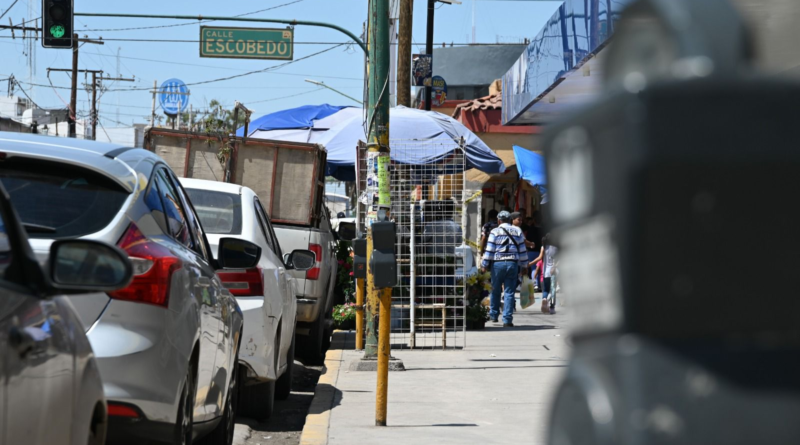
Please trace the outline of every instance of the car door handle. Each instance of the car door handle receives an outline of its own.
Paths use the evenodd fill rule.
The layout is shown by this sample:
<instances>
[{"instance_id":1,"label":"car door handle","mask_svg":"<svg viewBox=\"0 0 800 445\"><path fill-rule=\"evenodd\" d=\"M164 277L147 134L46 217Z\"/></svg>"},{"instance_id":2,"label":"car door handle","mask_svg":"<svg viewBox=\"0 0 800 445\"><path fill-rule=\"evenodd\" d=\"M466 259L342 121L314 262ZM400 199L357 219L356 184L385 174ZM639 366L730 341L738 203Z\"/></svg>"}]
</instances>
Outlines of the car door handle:
<instances>
[{"instance_id":1,"label":"car door handle","mask_svg":"<svg viewBox=\"0 0 800 445\"><path fill-rule=\"evenodd\" d=\"M15 326L10 329L9 334L9 342L12 347L15 348L20 357L23 358L34 349L35 341L29 333Z\"/></svg>"},{"instance_id":2,"label":"car door handle","mask_svg":"<svg viewBox=\"0 0 800 445\"><path fill-rule=\"evenodd\" d=\"M210 287L212 283L211 279L207 277L199 277L198 280L198 285L201 287Z\"/></svg>"}]
</instances>

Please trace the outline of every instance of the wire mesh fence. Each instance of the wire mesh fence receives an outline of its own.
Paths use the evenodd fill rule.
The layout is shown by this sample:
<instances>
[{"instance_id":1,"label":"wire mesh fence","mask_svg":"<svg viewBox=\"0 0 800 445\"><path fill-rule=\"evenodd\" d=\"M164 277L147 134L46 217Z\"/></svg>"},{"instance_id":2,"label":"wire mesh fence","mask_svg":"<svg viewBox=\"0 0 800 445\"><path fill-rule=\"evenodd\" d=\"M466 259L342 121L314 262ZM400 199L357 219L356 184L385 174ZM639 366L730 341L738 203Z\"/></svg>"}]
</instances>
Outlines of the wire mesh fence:
<instances>
[{"instance_id":1,"label":"wire mesh fence","mask_svg":"<svg viewBox=\"0 0 800 445\"><path fill-rule=\"evenodd\" d=\"M466 346L465 258L473 256L471 248L464 243L465 217L465 197L469 196L464 187L464 172L466 160L462 144L451 139L431 140L391 140L392 159L418 159L414 164L391 161L391 218L396 224L396 254L398 265L398 283L392 291L391 342L393 348L438 349L459 349ZM360 226L364 227L364 215L372 202L366 191L367 164L364 145L360 149L358 168L359 207L358 217Z\"/></svg>"}]
</instances>

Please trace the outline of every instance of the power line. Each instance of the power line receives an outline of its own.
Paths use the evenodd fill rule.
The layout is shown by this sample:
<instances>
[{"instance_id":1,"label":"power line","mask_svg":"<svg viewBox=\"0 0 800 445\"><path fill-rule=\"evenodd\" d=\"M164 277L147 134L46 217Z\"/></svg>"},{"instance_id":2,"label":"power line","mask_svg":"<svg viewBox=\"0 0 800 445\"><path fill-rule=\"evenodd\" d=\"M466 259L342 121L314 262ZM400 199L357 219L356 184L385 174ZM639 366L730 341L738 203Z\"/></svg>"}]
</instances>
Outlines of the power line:
<instances>
[{"instance_id":1,"label":"power line","mask_svg":"<svg viewBox=\"0 0 800 445\"><path fill-rule=\"evenodd\" d=\"M332 50L336 48L348 44L346 43L341 43L309 55L270 67L259 70L251 71L235 75L219 78L189 83L185 84L188 86L201 85L229 80L247 76L254 74L269 72L316 56ZM105 92L121 92L144 91L150 91L152 87L140 87L138 88L109 89ZM55 89L59 89L70 90L70 87L55 86L25 82L27 85L45 87L51 87Z\"/></svg>"},{"instance_id":2,"label":"power line","mask_svg":"<svg viewBox=\"0 0 800 445\"><path fill-rule=\"evenodd\" d=\"M170 61L126 56L118 56L123 59L142 61L157 63L169 64L179 66L188 66L233 71L244 72L245 70L230 67L191 63ZM312 76L321 78L338 79L364 81L360 78L328 76L322 76L315 74L287 73L273 73L271 74L289 75L291 76L306 77ZM91 54L114 58L117 55L109 54L84 52L84 54Z\"/></svg>"},{"instance_id":3,"label":"power line","mask_svg":"<svg viewBox=\"0 0 800 445\"><path fill-rule=\"evenodd\" d=\"M14 0L12 4L1 14L0 15L0 19L5 16L7 12L11 10L16 4L18 1L19 0Z\"/></svg>"},{"instance_id":4,"label":"power line","mask_svg":"<svg viewBox=\"0 0 800 445\"><path fill-rule=\"evenodd\" d=\"M218 20L203 20L201 19L197 22L193 22L185 23L185 22L167 25L148 26L140 27L118 28L92 29L88 29L83 31L92 32L108 31L111 32L137 30L142 30L162 28L168 28L186 26L195 25L201 23L210 23ZM268 8L233 16L234 17L242 17L259 13L272 10L304 1L305 0L297 0L290 2Z\"/></svg>"}]
</instances>

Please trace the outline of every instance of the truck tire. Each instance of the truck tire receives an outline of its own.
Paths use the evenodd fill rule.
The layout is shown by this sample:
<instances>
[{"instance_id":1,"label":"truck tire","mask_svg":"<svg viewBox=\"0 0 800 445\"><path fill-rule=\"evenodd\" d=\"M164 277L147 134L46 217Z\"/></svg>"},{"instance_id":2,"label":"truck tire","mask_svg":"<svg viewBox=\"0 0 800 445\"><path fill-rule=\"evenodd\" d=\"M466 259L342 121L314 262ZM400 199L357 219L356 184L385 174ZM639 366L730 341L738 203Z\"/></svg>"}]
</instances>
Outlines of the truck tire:
<instances>
[{"instance_id":1,"label":"truck tire","mask_svg":"<svg viewBox=\"0 0 800 445\"><path fill-rule=\"evenodd\" d=\"M284 373L277 381L275 387L275 398L278 400L286 400L289 396L292 388L293 372L293 365L295 353L295 337L293 334L290 348L287 352L287 367Z\"/></svg>"},{"instance_id":2,"label":"truck tire","mask_svg":"<svg viewBox=\"0 0 800 445\"><path fill-rule=\"evenodd\" d=\"M302 337L302 359L304 364L311 366L320 366L324 364L325 355L327 351L326 345L325 336L328 331L326 328L325 317L321 313L317 320L311 328L308 336Z\"/></svg>"},{"instance_id":3,"label":"truck tire","mask_svg":"<svg viewBox=\"0 0 800 445\"><path fill-rule=\"evenodd\" d=\"M275 381L263 382L251 385L245 385L246 379L246 371L245 367L240 367L238 411L239 415L257 420L264 420L268 418L272 415L274 409L275 389Z\"/></svg>"}]
</instances>

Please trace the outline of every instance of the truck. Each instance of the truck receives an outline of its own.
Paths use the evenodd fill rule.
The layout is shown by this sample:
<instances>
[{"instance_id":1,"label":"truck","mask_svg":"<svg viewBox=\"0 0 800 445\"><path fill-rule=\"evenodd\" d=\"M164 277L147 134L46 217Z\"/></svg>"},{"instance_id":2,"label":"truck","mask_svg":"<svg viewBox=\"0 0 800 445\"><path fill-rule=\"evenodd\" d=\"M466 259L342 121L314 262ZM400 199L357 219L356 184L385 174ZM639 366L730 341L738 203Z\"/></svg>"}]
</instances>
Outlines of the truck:
<instances>
[{"instance_id":1,"label":"truck","mask_svg":"<svg viewBox=\"0 0 800 445\"><path fill-rule=\"evenodd\" d=\"M312 250L318 259L315 267L307 271L289 271L295 279L295 291L297 299L297 355L307 365L322 365L332 331L332 311L338 264L336 260L337 234L331 226L329 214L324 204L326 150L320 144L267 140L162 128L147 128L145 136L144 147L162 157L178 176L239 184L254 189L271 220L282 250L286 255L296 249Z\"/></svg>"}]
</instances>

